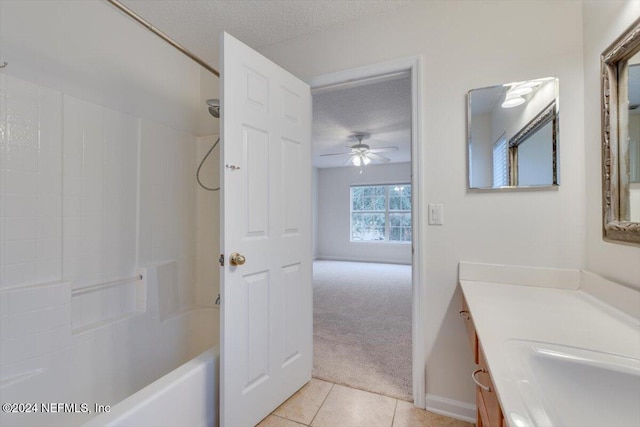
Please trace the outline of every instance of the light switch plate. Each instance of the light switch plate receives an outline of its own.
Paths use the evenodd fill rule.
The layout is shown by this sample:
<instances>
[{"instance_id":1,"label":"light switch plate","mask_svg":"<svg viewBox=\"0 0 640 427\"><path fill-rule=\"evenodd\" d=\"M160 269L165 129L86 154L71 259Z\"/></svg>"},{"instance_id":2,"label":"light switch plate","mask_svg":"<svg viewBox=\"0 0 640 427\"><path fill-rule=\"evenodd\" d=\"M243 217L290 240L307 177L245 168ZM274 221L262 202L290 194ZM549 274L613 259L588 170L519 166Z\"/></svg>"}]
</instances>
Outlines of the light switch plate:
<instances>
[{"instance_id":1,"label":"light switch plate","mask_svg":"<svg viewBox=\"0 0 640 427\"><path fill-rule=\"evenodd\" d=\"M443 225L443 204L428 204L428 225Z\"/></svg>"}]
</instances>

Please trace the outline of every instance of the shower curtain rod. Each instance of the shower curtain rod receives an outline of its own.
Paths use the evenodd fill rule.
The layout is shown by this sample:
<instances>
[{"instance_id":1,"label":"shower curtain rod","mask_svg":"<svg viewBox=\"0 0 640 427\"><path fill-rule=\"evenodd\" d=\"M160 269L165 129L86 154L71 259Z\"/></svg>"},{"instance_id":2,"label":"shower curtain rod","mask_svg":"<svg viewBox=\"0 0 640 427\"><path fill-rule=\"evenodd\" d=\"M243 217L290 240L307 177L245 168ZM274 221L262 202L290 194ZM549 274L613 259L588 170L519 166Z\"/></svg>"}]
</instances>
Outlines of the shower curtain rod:
<instances>
[{"instance_id":1,"label":"shower curtain rod","mask_svg":"<svg viewBox=\"0 0 640 427\"><path fill-rule=\"evenodd\" d=\"M199 57L184 47L155 27L135 12L117 0L105 0L142 25L185 55L193 60L216 76L220 78L220 73L210 65Z\"/></svg>"}]
</instances>

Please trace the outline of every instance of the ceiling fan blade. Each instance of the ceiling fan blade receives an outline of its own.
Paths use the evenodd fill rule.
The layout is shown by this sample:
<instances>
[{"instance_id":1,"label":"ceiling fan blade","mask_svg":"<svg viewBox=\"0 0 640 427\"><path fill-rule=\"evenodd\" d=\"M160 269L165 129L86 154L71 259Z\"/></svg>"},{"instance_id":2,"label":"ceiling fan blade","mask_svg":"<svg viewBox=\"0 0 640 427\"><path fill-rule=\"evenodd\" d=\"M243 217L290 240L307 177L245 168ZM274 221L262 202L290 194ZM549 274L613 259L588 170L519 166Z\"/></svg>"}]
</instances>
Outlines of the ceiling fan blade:
<instances>
[{"instance_id":1,"label":"ceiling fan blade","mask_svg":"<svg viewBox=\"0 0 640 427\"><path fill-rule=\"evenodd\" d=\"M381 162L386 163L390 162L390 159L386 157L373 153L370 151L364 155L367 155L365 156L373 160L376 160Z\"/></svg>"},{"instance_id":2,"label":"ceiling fan blade","mask_svg":"<svg viewBox=\"0 0 640 427\"><path fill-rule=\"evenodd\" d=\"M372 153L376 153L385 152L396 151L400 148L396 147L384 147L380 148L373 149L367 150Z\"/></svg>"},{"instance_id":3,"label":"ceiling fan blade","mask_svg":"<svg viewBox=\"0 0 640 427\"><path fill-rule=\"evenodd\" d=\"M333 156L341 155L345 155L350 154L348 155L354 154L351 151L350 152L336 153L324 154L320 155L320 157Z\"/></svg>"},{"instance_id":4,"label":"ceiling fan blade","mask_svg":"<svg viewBox=\"0 0 640 427\"><path fill-rule=\"evenodd\" d=\"M353 159L357 156L355 154L351 156L344 164L345 165L353 164L352 163Z\"/></svg>"}]
</instances>

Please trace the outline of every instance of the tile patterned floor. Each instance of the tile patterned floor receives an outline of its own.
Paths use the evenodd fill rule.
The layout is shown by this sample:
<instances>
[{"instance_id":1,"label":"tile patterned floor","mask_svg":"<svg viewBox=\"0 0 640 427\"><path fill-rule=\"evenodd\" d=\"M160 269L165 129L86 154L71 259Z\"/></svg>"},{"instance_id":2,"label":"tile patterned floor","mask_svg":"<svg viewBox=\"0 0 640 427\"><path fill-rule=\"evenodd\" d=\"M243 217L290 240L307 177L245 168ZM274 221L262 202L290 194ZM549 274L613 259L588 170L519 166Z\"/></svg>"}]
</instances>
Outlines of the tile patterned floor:
<instances>
[{"instance_id":1,"label":"tile patterned floor","mask_svg":"<svg viewBox=\"0 0 640 427\"><path fill-rule=\"evenodd\" d=\"M474 427L470 423L442 416L414 407L412 403L319 380L314 378L306 385L261 422L257 427L303 427L307 426L316 427Z\"/></svg>"}]
</instances>

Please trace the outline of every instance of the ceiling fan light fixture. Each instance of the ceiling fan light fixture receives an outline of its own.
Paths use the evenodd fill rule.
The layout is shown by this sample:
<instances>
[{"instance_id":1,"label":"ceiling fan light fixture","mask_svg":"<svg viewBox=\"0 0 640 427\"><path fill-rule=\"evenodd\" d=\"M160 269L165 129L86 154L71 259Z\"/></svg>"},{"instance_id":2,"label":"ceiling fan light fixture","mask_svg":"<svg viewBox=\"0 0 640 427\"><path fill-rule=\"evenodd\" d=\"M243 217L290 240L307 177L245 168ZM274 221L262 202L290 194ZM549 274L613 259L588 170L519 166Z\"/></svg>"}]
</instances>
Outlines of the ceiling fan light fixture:
<instances>
[{"instance_id":1,"label":"ceiling fan light fixture","mask_svg":"<svg viewBox=\"0 0 640 427\"><path fill-rule=\"evenodd\" d=\"M347 152L342 152L321 154L320 157L349 155L350 157L344 162L344 166L352 165L361 168L373 162L388 163L392 160L379 154L380 153L394 151L398 151L399 147L382 147L371 149L369 145L362 142L371 135L367 133L352 134L351 139L356 139L357 143L348 147L351 151Z\"/></svg>"}]
</instances>

